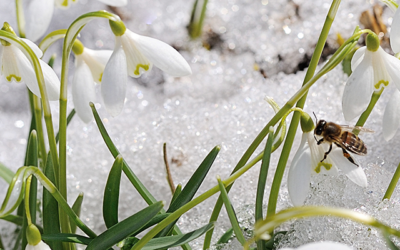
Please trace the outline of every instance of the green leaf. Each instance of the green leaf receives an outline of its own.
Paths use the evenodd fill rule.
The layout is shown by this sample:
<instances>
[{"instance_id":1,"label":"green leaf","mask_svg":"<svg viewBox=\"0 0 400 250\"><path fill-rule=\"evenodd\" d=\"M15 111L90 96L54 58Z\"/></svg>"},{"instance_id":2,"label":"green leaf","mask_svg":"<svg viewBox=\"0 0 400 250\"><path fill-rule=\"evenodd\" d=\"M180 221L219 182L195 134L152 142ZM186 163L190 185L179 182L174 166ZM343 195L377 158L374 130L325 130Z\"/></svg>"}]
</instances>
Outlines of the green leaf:
<instances>
[{"instance_id":1,"label":"green leaf","mask_svg":"<svg viewBox=\"0 0 400 250\"><path fill-rule=\"evenodd\" d=\"M15 174L14 172L1 163L0 164L0 177L4 179L8 184L10 184L13 178L13 177Z\"/></svg>"},{"instance_id":2,"label":"green leaf","mask_svg":"<svg viewBox=\"0 0 400 250\"><path fill-rule=\"evenodd\" d=\"M76 113L75 109L72 109L70 113L68 114L67 121L67 127ZM59 132L57 132L56 138L56 142L60 141L59 140Z\"/></svg>"},{"instance_id":3,"label":"green leaf","mask_svg":"<svg viewBox=\"0 0 400 250\"><path fill-rule=\"evenodd\" d=\"M192 199L199 188L211 167L220 150L220 146L215 146L210 152L203 161L194 173L179 195L170 206L167 211L167 213L171 213L175 211L187 203ZM169 225L158 234L158 237L163 236L168 234L171 229L175 224L177 220Z\"/></svg>"},{"instance_id":4,"label":"green leaf","mask_svg":"<svg viewBox=\"0 0 400 250\"><path fill-rule=\"evenodd\" d=\"M387 233L382 233L382 234L385 239L388 246L390 250L400 250L400 248L395 245L393 241L392 241Z\"/></svg>"},{"instance_id":5,"label":"green leaf","mask_svg":"<svg viewBox=\"0 0 400 250\"><path fill-rule=\"evenodd\" d=\"M170 204L171 204L177 199L180 194L182 190L182 185L180 184L179 183L176 187L175 191L172 198L171 197L171 201Z\"/></svg>"},{"instance_id":6,"label":"green leaf","mask_svg":"<svg viewBox=\"0 0 400 250\"><path fill-rule=\"evenodd\" d=\"M227 230L221 237L218 241L217 244L224 244L228 243L231 238L232 238L233 234L233 228L231 228Z\"/></svg>"},{"instance_id":7,"label":"green leaf","mask_svg":"<svg viewBox=\"0 0 400 250\"><path fill-rule=\"evenodd\" d=\"M60 233L60 228L59 215L58 204L51 194L47 189L43 188L43 234L55 234ZM52 158L50 153L47 158L46 166L44 172L45 176L54 183L55 179L52 163ZM53 249L63 249L60 241L54 241L52 242L45 242Z\"/></svg>"},{"instance_id":8,"label":"green leaf","mask_svg":"<svg viewBox=\"0 0 400 250\"><path fill-rule=\"evenodd\" d=\"M9 215L6 216L1 218L1 219L15 224L21 226L23 222L23 217L21 216L9 214Z\"/></svg>"},{"instance_id":9,"label":"green leaf","mask_svg":"<svg viewBox=\"0 0 400 250\"><path fill-rule=\"evenodd\" d=\"M44 234L42 235L42 239L47 242L70 242L87 245L92 241L92 239L87 237L75 234L69 234L60 233L56 234Z\"/></svg>"},{"instance_id":10,"label":"green leaf","mask_svg":"<svg viewBox=\"0 0 400 250\"><path fill-rule=\"evenodd\" d=\"M130 236L133 236L138 235L140 233L148 228L149 228L154 225L157 224L166 218L171 214L169 213L160 213L162 214L158 214L154 217L145 225L137 231Z\"/></svg>"},{"instance_id":11,"label":"green leaf","mask_svg":"<svg viewBox=\"0 0 400 250\"><path fill-rule=\"evenodd\" d=\"M144 209L133 215L113 226L95 238L88 246L85 250L100 249L107 249L111 247L127 237L132 234L139 230L151 220L163 207L163 202L157 202Z\"/></svg>"},{"instance_id":12,"label":"green leaf","mask_svg":"<svg viewBox=\"0 0 400 250\"><path fill-rule=\"evenodd\" d=\"M155 238L149 241L142 249L143 250L150 250L161 249L170 248L182 245L194 240L214 227L214 223L210 223L205 226L196 230L182 235L170 236Z\"/></svg>"},{"instance_id":13,"label":"green leaf","mask_svg":"<svg viewBox=\"0 0 400 250\"><path fill-rule=\"evenodd\" d=\"M241 244L243 246L246 242L241 229L237 220L236 214L232 205L230 201L226 190L224 185L219 176L217 178L219 187L220 189L221 196L223 201L229 218L233 229L238 240Z\"/></svg>"},{"instance_id":14,"label":"green leaf","mask_svg":"<svg viewBox=\"0 0 400 250\"><path fill-rule=\"evenodd\" d=\"M107 228L111 227L118 223L118 207L120 187L120 183L123 164L123 158L119 155L115 160L109 174L105 188L104 194L103 205L103 217Z\"/></svg>"},{"instance_id":15,"label":"green leaf","mask_svg":"<svg viewBox=\"0 0 400 250\"><path fill-rule=\"evenodd\" d=\"M80 216L81 208L83 200L83 193L80 193L76 199L72 207L72 209L78 217ZM71 232L74 233L76 232L77 226L74 220L70 219L70 222Z\"/></svg>"}]
</instances>

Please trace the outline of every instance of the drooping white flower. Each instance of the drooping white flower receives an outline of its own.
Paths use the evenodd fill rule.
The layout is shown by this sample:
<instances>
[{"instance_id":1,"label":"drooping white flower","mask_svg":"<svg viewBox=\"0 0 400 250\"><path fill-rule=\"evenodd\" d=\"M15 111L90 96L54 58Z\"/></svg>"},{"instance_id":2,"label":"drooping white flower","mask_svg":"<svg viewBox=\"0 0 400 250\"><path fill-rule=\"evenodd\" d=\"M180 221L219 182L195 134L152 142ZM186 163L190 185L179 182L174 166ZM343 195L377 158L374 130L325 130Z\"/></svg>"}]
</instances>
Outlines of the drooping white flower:
<instances>
[{"instance_id":1,"label":"drooping white flower","mask_svg":"<svg viewBox=\"0 0 400 250\"><path fill-rule=\"evenodd\" d=\"M310 183L312 174L331 174L336 175L339 168L348 178L356 184L362 187L367 187L367 178L362 168L352 163L346 158L343 155L342 149L334 145L331 151L325 160L321 162L324 156L324 154L328 149L325 144L318 145L313 135L313 132L308 132L302 134L302 140L298 150L295 155L290 167L288 175L288 188L290 199L295 206L299 206L303 205L305 200L308 196Z\"/></svg>"},{"instance_id":2,"label":"drooping white flower","mask_svg":"<svg viewBox=\"0 0 400 250\"><path fill-rule=\"evenodd\" d=\"M344 244L335 242L323 241L325 242L315 242L306 244L294 249L295 248L283 248L280 250L352 250L354 249Z\"/></svg>"},{"instance_id":3,"label":"drooping white flower","mask_svg":"<svg viewBox=\"0 0 400 250\"><path fill-rule=\"evenodd\" d=\"M100 50L96 51L86 48L82 47L82 52L79 54L75 54L75 71L73 76L72 87L72 93L74 106L76 111L78 115L84 123L89 123L93 118L92 112L88 102L94 102L96 98L95 87L95 83L100 83L102 78L105 66L111 55L113 51L109 50Z\"/></svg>"},{"instance_id":4,"label":"drooping white flower","mask_svg":"<svg viewBox=\"0 0 400 250\"><path fill-rule=\"evenodd\" d=\"M399 90L400 88L400 64L400 60L388 54L380 47L375 51L368 50L367 47L363 47L357 50L352 58L351 65L353 71L346 84L343 94L343 99L342 103L344 118L349 121L360 115L368 106L374 91L378 92L389 85L390 81L394 83Z\"/></svg>"},{"instance_id":5,"label":"drooping white flower","mask_svg":"<svg viewBox=\"0 0 400 250\"><path fill-rule=\"evenodd\" d=\"M383 136L386 141L388 141L392 139L400 125L400 92L398 89L394 88L394 90L385 109L383 117L382 126L382 130Z\"/></svg>"},{"instance_id":6,"label":"drooping white flower","mask_svg":"<svg viewBox=\"0 0 400 250\"><path fill-rule=\"evenodd\" d=\"M27 244L27 245L25 249L26 250L51 250L51 249L47 244L42 241L41 240L38 244L34 245Z\"/></svg>"},{"instance_id":7,"label":"drooping white flower","mask_svg":"<svg viewBox=\"0 0 400 250\"><path fill-rule=\"evenodd\" d=\"M31 41L36 41L45 34L50 24L54 11L54 6L61 9L66 9L78 0L31 0L27 8L26 19L26 35ZM127 5L127 0L99 0L99 1L111 6L120 7Z\"/></svg>"},{"instance_id":8,"label":"drooping white flower","mask_svg":"<svg viewBox=\"0 0 400 250\"><path fill-rule=\"evenodd\" d=\"M101 88L105 106L108 112L113 116L118 115L122 110L124 104L127 80L125 73L125 77L122 72L126 67L128 75L134 77L140 77L145 71L150 71L153 65L154 65L170 75L178 77L183 76L190 75L191 71L190 67L183 57L173 48L169 45L159 40L152 38L136 34L129 30L125 30L122 35L116 36L116 40L114 52L106 66L103 77Z\"/></svg>"},{"instance_id":9,"label":"drooping white flower","mask_svg":"<svg viewBox=\"0 0 400 250\"><path fill-rule=\"evenodd\" d=\"M27 86L36 96L41 97L40 92L34 69L28 58L25 55L18 47L5 41L1 41L0 48L0 73L10 82L14 81L17 82L24 82ZM47 93L49 100L58 100L60 92L60 82L57 76L51 67L43 61L39 59L40 64L42 69ZM33 51L36 54L37 58L41 58L42 52L34 43L26 39L22 39Z\"/></svg>"},{"instance_id":10,"label":"drooping white flower","mask_svg":"<svg viewBox=\"0 0 400 250\"><path fill-rule=\"evenodd\" d=\"M395 9L392 6L391 8L394 12L395 10L395 13L393 17L392 22L390 34L390 44L392 49L394 53L399 53L400 51L400 13L399 8ZM388 5L389 7L391 6L389 5Z\"/></svg>"}]
</instances>

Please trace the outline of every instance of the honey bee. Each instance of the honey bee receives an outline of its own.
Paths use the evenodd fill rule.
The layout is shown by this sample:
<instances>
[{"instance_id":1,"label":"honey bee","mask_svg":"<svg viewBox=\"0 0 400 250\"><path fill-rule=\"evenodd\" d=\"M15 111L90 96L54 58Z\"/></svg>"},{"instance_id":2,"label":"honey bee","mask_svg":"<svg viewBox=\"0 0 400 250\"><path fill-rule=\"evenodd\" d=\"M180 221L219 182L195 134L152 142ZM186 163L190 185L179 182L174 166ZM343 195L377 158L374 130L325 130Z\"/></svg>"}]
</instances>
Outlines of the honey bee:
<instances>
[{"instance_id":1,"label":"honey bee","mask_svg":"<svg viewBox=\"0 0 400 250\"><path fill-rule=\"evenodd\" d=\"M323 162L331 151L333 143L342 149L344 157L348 159L352 163L357 166L358 165L347 151L347 150L355 154L363 156L367 154L367 148L363 141L356 135L350 131L356 130L363 132L372 132L374 131L365 128L359 127L352 127L344 125L339 125L335 123L331 122L327 122L324 120L319 120L314 131L314 138L317 142L317 146L324 142L326 142L330 144L329 150L326 153L325 151L324 158L320 161ZM315 135L323 137L318 141Z\"/></svg>"}]
</instances>

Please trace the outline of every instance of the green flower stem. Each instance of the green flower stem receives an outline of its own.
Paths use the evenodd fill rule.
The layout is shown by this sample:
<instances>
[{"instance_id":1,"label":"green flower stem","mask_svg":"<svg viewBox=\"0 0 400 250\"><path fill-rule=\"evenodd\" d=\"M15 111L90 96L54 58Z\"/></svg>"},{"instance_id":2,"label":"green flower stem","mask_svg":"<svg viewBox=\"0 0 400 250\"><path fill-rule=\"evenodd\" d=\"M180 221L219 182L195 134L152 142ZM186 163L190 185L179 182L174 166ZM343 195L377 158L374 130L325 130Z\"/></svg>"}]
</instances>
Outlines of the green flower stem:
<instances>
[{"instance_id":1,"label":"green flower stem","mask_svg":"<svg viewBox=\"0 0 400 250\"><path fill-rule=\"evenodd\" d=\"M43 55L51 45L58 40L62 39L65 37L67 30L65 29L59 29L61 30L56 30L52 32L45 36L38 46L43 51Z\"/></svg>"},{"instance_id":2,"label":"green flower stem","mask_svg":"<svg viewBox=\"0 0 400 250\"><path fill-rule=\"evenodd\" d=\"M31 115L35 115L36 129L39 146L39 165L41 169L44 169L47 159L47 154L46 149L42 124L42 110L40 100L37 96L31 93L29 94L32 95L34 107L34 114Z\"/></svg>"},{"instance_id":3,"label":"green flower stem","mask_svg":"<svg viewBox=\"0 0 400 250\"><path fill-rule=\"evenodd\" d=\"M294 113L291 122L278 164L276 170L272 185L268 203L267 216L275 215L276 208L280 187L289 156L293 143L297 130L298 125L300 120L300 113ZM310 62L310 64L303 82L303 86L313 77L319 61L329 33L332 24L337 12L339 6L341 1L339 0L334 0L331 5L330 9L328 13L317 44ZM308 90L298 102L296 107L303 109L307 96Z\"/></svg>"},{"instance_id":4,"label":"green flower stem","mask_svg":"<svg viewBox=\"0 0 400 250\"><path fill-rule=\"evenodd\" d=\"M27 226L28 225L32 224L32 221L30 211L30 198L29 200L30 194L30 190L32 178L32 176L29 176L26 181L25 190L25 196L24 200L25 208L25 213L28 224L27 222Z\"/></svg>"},{"instance_id":5,"label":"green flower stem","mask_svg":"<svg viewBox=\"0 0 400 250\"><path fill-rule=\"evenodd\" d=\"M377 220L373 217L369 215L353 211L348 209L327 207L317 206L305 206L301 207L296 207L287 209L280 212L266 219L255 224L254 235L255 240L260 239L269 239L275 227L279 226L282 223L292 219L309 217L322 216L334 216L352 220L363 224L368 226L375 227L382 230L387 233L400 237L400 231L394 229L388 226Z\"/></svg>"},{"instance_id":6,"label":"green flower stem","mask_svg":"<svg viewBox=\"0 0 400 250\"><path fill-rule=\"evenodd\" d=\"M71 207L70 208L67 202L56 187L38 168L34 167L26 167L26 175L34 175L40 182L52 195L57 201L59 205L68 215L76 224L80 229L90 237L94 238L98 236L88 227L86 225L76 214Z\"/></svg>"},{"instance_id":7,"label":"green flower stem","mask_svg":"<svg viewBox=\"0 0 400 250\"><path fill-rule=\"evenodd\" d=\"M357 32L344 43L334 54L331 58L322 68L319 72L315 75L294 94L288 101L271 119L265 126L257 136L246 151L232 172L232 174L234 173L244 166L254 152L258 147L267 134L270 126L273 126L278 123L281 118L292 108L316 81L335 67L337 66L352 49L356 45L359 38L363 33L372 32L369 30L362 30ZM217 220L219 213L222 207L222 200L219 199L216 204L214 208L213 212L210 218L210 222ZM203 249L207 249L210 247L213 230L212 228L211 230L207 232L203 245ZM226 188L229 193L231 186Z\"/></svg>"},{"instance_id":8,"label":"green flower stem","mask_svg":"<svg viewBox=\"0 0 400 250\"><path fill-rule=\"evenodd\" d=\"M149 231L149 232L130 249L132 250L139 250L159 232L163 229L168 225L173 222L177 219L183 214L199 204L212 196L220 191L218 184L212 188L197 197L175 211ZM232 175L227 178L226 180L222 181L225 187L231 184L238 178L246 172L258 162L262 159L262 154L257 156L257 157L250 161L247 165L240 169Z\"/></svg>"},{"instance_id":9,"label":"green flower stem","mask_svg":"<svg viewBox=\"0 0 400 250\"><path fill-rule=\"evenodd\" d=\"M15 0L16 10L17 23L19 36L22 38L25 38L25 22L24 13L23 9L22 0Z\"/></svg>"},{"instance_id":10,"label":"green flower stem","mask_svg":"<svg viewBox=\"0 0 400 250\"><path fill-rule=\"evenodd\" d=\"M379 99L384 89L383 87L380 91L377 91L373 92L370 102L366 110L362 113L357 122L356 125L357 126L361 127L364 126L364 125L372 111L375 105ZM357 135L358 135L359 131L356 129L355 128L352 132Z\"/></svg>"},{"instance_id":11,"label":"green flower stem","mask_svg":"<svg viewBox=\"0 0 400 250\"><path fill-rule=\"evenodd\" d=\"M115 21L119 21L121 19L116 15L103 11L97 11L84 14L79 17L71 24L66 33L63 46L61 76L60 99L59 139L60 169L59 174L55 173L59 183L59 188L60 192L65 199L67 198L67 182L66 178L67 140L67 93L68 73L69 59L74 42L81 29L89 22L97 18L104 18ZM61 210L60 218L62 233L71 233L67 216Z\"/></svg>"},{"instance_id":12,"label":"green flower stem","mask_svg":"<svg viewBox=\"0 0 400 250\"><path fill-rule=\"evenodd\" d=\"M55 172L57 173L59 168L58 160L58 156L53 126L52 122L52 118L50 106L46 90L45 89L45 84L42 70L38 59L34 53L28 45L19 38L12 34L8 32L0 30L0 39L3 39L11 43L16 46L25 54L32 64L35 72L36 73L36 77L39 87L41 98L47 132L50 149L50 153L53 160L53 164Z\"/></svg>"},{"instance_id":13,"label":"green flower stem","mask_svg":"<svg viewBox=\"0 0 400 250\"><path fill-rule=\"evenodd\" d=\"M400 162L396 170L388 187L383 198L383 200L386 199L390 199L393 192L396 187L397 184L400 177Z\"/></svg>"},{"instance_id":14,"label":"green flower stem","mask_svg":"<svg viewBox=\"0 0 400 250\"><path fill-rule=\"evenodd\" d=\"M191 15L190 24L189 22L188 28L189 34L192 39L199 37L201 34L206 11L206 7L208 2L208 0L196 0L194 3ZM203 3L200 7L201 2L203 2Z\"/></svg>"}]
</instances>

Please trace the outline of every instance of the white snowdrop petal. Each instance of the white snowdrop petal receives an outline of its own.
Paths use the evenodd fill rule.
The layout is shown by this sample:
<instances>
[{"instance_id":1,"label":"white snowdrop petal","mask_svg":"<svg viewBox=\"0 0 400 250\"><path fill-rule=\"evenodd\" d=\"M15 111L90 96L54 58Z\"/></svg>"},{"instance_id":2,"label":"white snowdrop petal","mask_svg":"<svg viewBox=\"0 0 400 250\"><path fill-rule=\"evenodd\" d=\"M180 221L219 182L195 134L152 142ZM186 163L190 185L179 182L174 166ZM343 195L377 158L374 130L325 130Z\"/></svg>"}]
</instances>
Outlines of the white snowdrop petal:
<instances>
[{"instance_id":1,"label":"white snowdrop petal","mask_svg":"<svg viewBox=\"0 0 400 250\"><path fill-rule=\"evenodd\" d=\"M400 52L400 12L398 8L393 17L391 29L390 34L390 44L392 49L394 53L396 53Z\"/></svg>"},{"instance_id":2,"label":"white snowdrop petal","mask_svg":"<svg viewBox=\"0 0 400 250\"><path fill-rule=\"evenodd\" d=\"M72 93L74 106L77 113L83 122L88 123L93 120L93 116L92 111L89 105L90 102L94 102L96 98L95 87L94 82L91 71L87 64L82 60L78 60L77 66L74 73L72 84Z\"/></svg>"},{"instance_id":3,"label":"white snowdrop petal","mask_svg":"<svg viewBox=\"0 0 400 250\"><path fill-rule=\"evenodd\" d=\"M97 0L105 4L112 6L120 7L128 5L127 4L127 0Z\"/></svg>"},{"instance_id":4,"label":"white snowdrop petal","mask_svg":"<svg viewBox=\"0 0 400 250\"><path fill-rule=\"evenodd\" d=\"M30 40L35 41L39 39L40 37L44 35L51 21L53 15L54 9L54 1L44 0L32 0L29 4L27 12L26 35Z\"/></svg>"},{"instance_id":5,"label":"white snowdrop petal","mask_svg":"<svg viewBox=\"0 0 400 250\"><path fill-rule=\"evenodd\" d=\"M138 47L137 45L129 35L133 33L128 30L126 30L125 34L121 37L121 41L124 52L125 51L127 63L128 73L131 77L137 78L147 71L151 71L153 64L142 52Z\"/></svg>"},{"instance_id":6,"label":"white snowdrop petal","mask_svg":"<svg viewBox=\"0 0 400 250\"><path fill-rule=\"evenodd\" d=\"M90 69L92 75L95 82L100 83L104 70L105 66L107 63L113 51L109 50L102 50L96 51L85 48L83 53L75 57L80 57L83 59Z\"/></svg>"},{"instance_id":7,"label":"white snowdrop petal","mask_svg":"<svg viewBox=\"0 0 400 250\"><path fill-rule=\"evenodd\" d=\"M385 67L392 81L399 91L400 89L400 74L399 76L400 68L400 60L395 57L390 55L385 52L384 51L383 62Z\"/></svg>"},{"instance_id":8,"label":"white snowdrop petal","mask_svg":"<svg viewBox=\"0 0 400 250\"><path fill-rule=\"evenodd\" d=\"M49 100L53 101L58 100L59 100L60 94L60 81L58 77L54 71L47 63L42 60L39 60L42 69L45 82L46 89Z\"/></svg>"},{"instance_id":9,"label":"white snowdrop petal","mask_svg":"<svg viewBox=\"0 0 400 250\"><path fill-rule=\"evenodd\" d=\"M38 58L40 59L43 55L43 53L39 47L33 42L28 39L22 38L20 39L22 40L30 47L37 57Z\"/></svg>"},{"instance_id":10,"label":"white snowdrop petal","mask_svg":"<svg viewBox=\"0 0 400 250\"><path fill-rule=\"evenodd\" d=\"M400 91L396 89L395 89L385 109L385 111L383 117L382 127L383 132L383 136L386 141L388 141L392 139L400 125Z\"/></svg>"},{"instance_id":11,"label":"white snowdrop petal","mask_svg":"<svg viewBox=\"0 0 400 250\"><path fill-rule=\"evenodd\" d=\"M293 160L289 170L287 183L288 187L289 196L294 206L302 206L309 193L309 186L311 178L311 156L310 150L306 143L307 137L307 133L304 133L300 146Z\"/></svg>"},{"instance_id":12,"label":"white snowdrop petal","mask_svg":"<svg viewBox=\"0 0 400 250\"><path fill-rule=\"evenodd\" d=\"M191 74L191 69L189 65L179 52L169 45L159 40L145 36L141 36L132 32L127 29L126 33L131 39L135 41L139 50L147 57L149 61L153 63L154 65L170 75L179 77L180 76L185 76Z\"/></svg>"},{"instance_id":13,"label":"white snowdrop petal","mask_svg":"<svg viewBox=\"0 0 400 250\"><path fill-rule=\"evenodd\" d=\"M121 113L122 109L123 109L126 91L127 79L127 72L126 57L124 52L121 46L119 39L117 37L116 42L116 47L112 55L105 68L102 79L101 88L102 95L107 112L113 116L116 116Z\"/></svg>"},{"instance_id":14,"label":"white snowdrop petal","mask_svg":"<svg viewBox=\"0 0 400 250\"><path fill-rule=\"evenodd\" d=\"M18 61L20 60L27 64L26 66L30 67L32 71L33 70L31 65L29 61L25 56L19 49L12 45L8 46L0 46L4 48L2 50L1 65L2 67L0 68L1 72L1 74L5 77L7 81L11 82L14 81L19 82L24 79L23 78L21 74L20 69L18 65Z\"/></svg>"},{"instance_id":15,"label":"white snowdrop petal","mask_svg":"<svg viewBox=\"0 0 400 250\"><path fill-rule=\"evenodd\" d=\"M364 58L364 59L353 72L347 81L346 85L344 89L342 101L342 106L344 117L347 121L349 121L360 115L367 107L373 92L374 78L374 70L370 62L370 58Z\"/></svg>"},{"instance_id":16,"label":"white snowdrop petal","mask_svg":"<svg viewBox=\"0 0 400 250\"><path fill-rule=\"evenodd\" d=\"M30 245L28 244L25 249L26 250L51 250L51 249L47 244L42 241L40 241L37 245L33 246L34 245Z\"/></svg>"},{"instance_id":17,"label":"white snowdrop petal","mask_svg":"<svg viewBox=\"0 0 400 250\"><path fill-rule=\"evenodd\" d=\"M366 46L365 46L356 50L356 51L353 55L351 62L351 68L354 72L354 70L361 62L363 60L366 49Z\"/></svg>"},{"instance_id":18,"label":"white snowdrop petal","mask_svg":"<svg viewBox=\"0 0 400 250\"><path fill-rule=\"evenodd\" d=\"M338 168L340 168L347 177L356 184L362 187L367 187L368 183L367 182L367 178L362 168L352 163L345 157L344 156L341 148L334 148L330 154L330 156L332 160Z\"/></svg>"}]
</instances>

